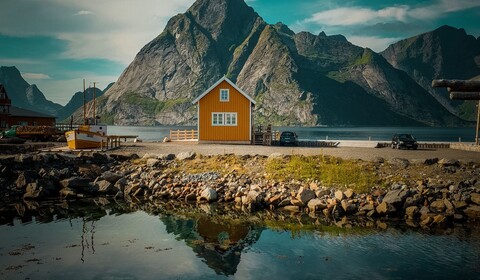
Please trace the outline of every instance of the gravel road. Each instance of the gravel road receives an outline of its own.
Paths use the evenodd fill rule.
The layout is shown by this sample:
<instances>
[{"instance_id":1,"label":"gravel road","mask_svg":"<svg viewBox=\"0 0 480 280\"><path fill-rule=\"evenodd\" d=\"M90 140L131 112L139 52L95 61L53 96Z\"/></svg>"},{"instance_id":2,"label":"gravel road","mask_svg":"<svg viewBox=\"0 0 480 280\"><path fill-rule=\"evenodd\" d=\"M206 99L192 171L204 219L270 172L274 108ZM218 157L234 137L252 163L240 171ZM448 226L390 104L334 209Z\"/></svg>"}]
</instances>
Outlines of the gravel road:
<instances>
[{"instance_id":1,"label":"gravel road","mask_svg":"<svg viewBox=\"0 0 480 280\"><path fill-rule=\"evenodd\" d=\"M227 154L232 153L240 155L269 155L273 153L280 153L290 155L296 154L309 155L329 155L347 159L360 159L368 161L381 157L385 159L398 158L404 158L413 161L423 161L426 159L437 158L442 159L442 158L459 160L465 162L480 162L480 153L476 152L451 149L430 149L408 150L399 150L388 148L348 147L325 148L311 147L291 147L269 146L239 145L209 144L198 144L195 142L171 142L167 143L145 142L135 143L131 142L121 143L121 148L108 152L118 154L135 153L142 157L145 153L154 154L167 154L165 153L177 154L181 152L194 152L199 154L208 155Z\"/></svg>"}]
</instances>

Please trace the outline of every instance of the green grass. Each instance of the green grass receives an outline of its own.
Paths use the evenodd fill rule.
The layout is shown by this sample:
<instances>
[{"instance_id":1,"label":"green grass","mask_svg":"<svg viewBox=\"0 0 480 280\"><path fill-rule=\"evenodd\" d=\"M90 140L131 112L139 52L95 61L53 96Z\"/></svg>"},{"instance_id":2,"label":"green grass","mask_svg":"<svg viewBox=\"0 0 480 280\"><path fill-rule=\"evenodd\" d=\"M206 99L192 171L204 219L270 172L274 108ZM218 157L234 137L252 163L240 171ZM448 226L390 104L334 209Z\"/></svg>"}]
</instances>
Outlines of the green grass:
<instances>
[{"instance_id":1,"label":"green grass","mask_svg":"<svg viewBox=\"0 0 480 280\"><path fill-rule=\"evenodd\" d=\"M370 63L373 59L373 52L367 49L366 48L362 56L355 60L354 64L353 64L354 66L363 65Z\"/></svg>"},{"instance_id":2,"label":"green grass","mask_svg":"<svg viewBox=\"0 0 480 280\"><path fill-rule=\"evenodd\" d=\"M360 193L368 191L373 186L380 181L378 177L371 171L369 166L361 165L352 161L347 161L337 158L318 156L305 156L295 155L287 159L270 159L266 165L266 171L269 176L276 179L286 179L307 180L309 179L321 181L326 186L330 186L338 188L351 188Z\"/></svg>"}]
</instances>

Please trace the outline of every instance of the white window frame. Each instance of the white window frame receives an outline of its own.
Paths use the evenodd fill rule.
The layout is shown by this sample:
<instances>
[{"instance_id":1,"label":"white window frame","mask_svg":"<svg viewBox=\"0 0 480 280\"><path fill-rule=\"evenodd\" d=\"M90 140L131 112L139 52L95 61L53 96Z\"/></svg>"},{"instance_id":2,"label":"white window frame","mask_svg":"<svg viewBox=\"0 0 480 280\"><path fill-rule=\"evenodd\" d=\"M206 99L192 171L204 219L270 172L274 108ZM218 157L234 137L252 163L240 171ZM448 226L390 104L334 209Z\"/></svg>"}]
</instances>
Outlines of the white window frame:
<instances>
[{"instance_id":1,"label":"white window frame","mask_svg":"<svg viewBox=\"0 0 480 280\"><path fill-rule=\"evenodd\" d=\"M238 114L235 112L212 112L212 118L211 125L214 126L237 126L238 124Z\"/></svg>"},{"instance_id":2,"label":"white window frame","mask_svg":"<svg viewBox=\"0 0 480 280\"><path fill-rule=\"evenodd\" d=\"M220 89L220 95L219 93L220 102L229 102L229 89ZM226 97L225 99L222 93L226 93Z\"/></svg>"}]
</instances>

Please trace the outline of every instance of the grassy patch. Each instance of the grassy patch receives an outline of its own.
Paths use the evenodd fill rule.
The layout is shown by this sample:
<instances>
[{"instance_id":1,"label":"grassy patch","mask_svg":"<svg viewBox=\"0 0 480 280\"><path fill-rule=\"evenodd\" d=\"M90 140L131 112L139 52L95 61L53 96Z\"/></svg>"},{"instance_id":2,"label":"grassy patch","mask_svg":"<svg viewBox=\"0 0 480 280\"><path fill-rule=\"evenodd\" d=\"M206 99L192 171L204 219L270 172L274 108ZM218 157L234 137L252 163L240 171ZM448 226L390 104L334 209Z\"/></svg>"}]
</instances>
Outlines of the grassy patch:
<instances>
[{"instance_id":1,"label":"grassy patch","mask_svg":"<svg viewBox=\"0 0 480 280\"><path fill-rule=\"evenodd\" d=\"M266 171L269 176L275 179L291 179L302 180L311 179L320 181L327 186L333 186L339 188L352 188L358 192L366 192L380 180L370 169L369 165L361 165L352 161L346 161L338 158L318 156L305 156L295 155L286 159L270 159L266 164Z\"/></svg>"},{"instance_id":2,"label":"grassy patch","mask_svg":"<svg viewBox=\"0 0 480 280\"><path fill-rule=\"evenodd\" d=\"M367 49L366 48L362 56L355 60L354 65L355 66L369 64L373 59L373 52Z\"/></svg>"}]
</instances>

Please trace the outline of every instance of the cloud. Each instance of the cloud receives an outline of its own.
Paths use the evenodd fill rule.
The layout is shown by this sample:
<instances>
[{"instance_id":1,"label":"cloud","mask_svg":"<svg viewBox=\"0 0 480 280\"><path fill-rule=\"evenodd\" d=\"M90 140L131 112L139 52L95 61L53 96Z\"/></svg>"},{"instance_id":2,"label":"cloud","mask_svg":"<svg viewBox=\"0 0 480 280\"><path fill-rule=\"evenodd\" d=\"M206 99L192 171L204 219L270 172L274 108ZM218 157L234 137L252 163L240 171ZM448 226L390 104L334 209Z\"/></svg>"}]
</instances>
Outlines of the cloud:
<instances>
[{"instance_id":1,"label":"cloud","mask_svg":"<svg viewBox=\"0 0 480 280\"><path fill-rule=\"evenodd\" d=\"M304 21L306 23L315 23L320 25L339 26L349 26L361 24L363 25L372 24L394 22L408 22L418 20L428 20L438 18L448 13L460 11L476 7L480 7L480 2L467 0L440 0L429 3L429 5L418 6L398 5L376 10L359 6L336 8L316 13Z\"/></svg>"},{"instance_id":2,"label":"cloud","mask_svg":"<svg viewBox=\"0 0 480 280\"><path fill-rule=\"evenodd\" d=\"M339 8L325 11L313 14L311 17L304 21L310 23L317 23L319 24L347 26L351 25L372 23L388 21L405 21L408 7L403 6L401 7L390 7L376 11L368 8L355 7Z\"/></svg>"},{"instance_id":3,"label":"cloud","mask_svg":"<svg viewBox=\"0 0 480 280\"><path fill-rule=\"evenodd\" d=\"M65 58L101 58L116 61L126 65L131 62L141 47L160 34L169 18L178 13L184 12L195 0L144 0L140 1L118 0L93 0L75 1L51 0L47 2L35 0L24 0L22 1L5 1L0 10L0 34L12 36L47 36L67 41L69 49L61 54ZM85 17L92 14L96 17Z\"/></svg>"},{"instance_id":4,"label":"cloud","mask_svg":"<svg viewBox=\"0 0 480 280\"><path fill-rule=\"evenodd\" d=\"M40 73L23 73L21 74L24 79L42 80L51 79L51 77L46 74Z\"/></svg>"},{"instance_id":5,"label":"cloud","mask_svg":"<svg viewBox=\"0 0 480 280\"><path fill-rule=\"evenodd\" d=\"M74 15L79 16L85 15L89 15L93 14L93 12L84 10L80 11L74 14Z\"/></svg>"}]
</instances>

